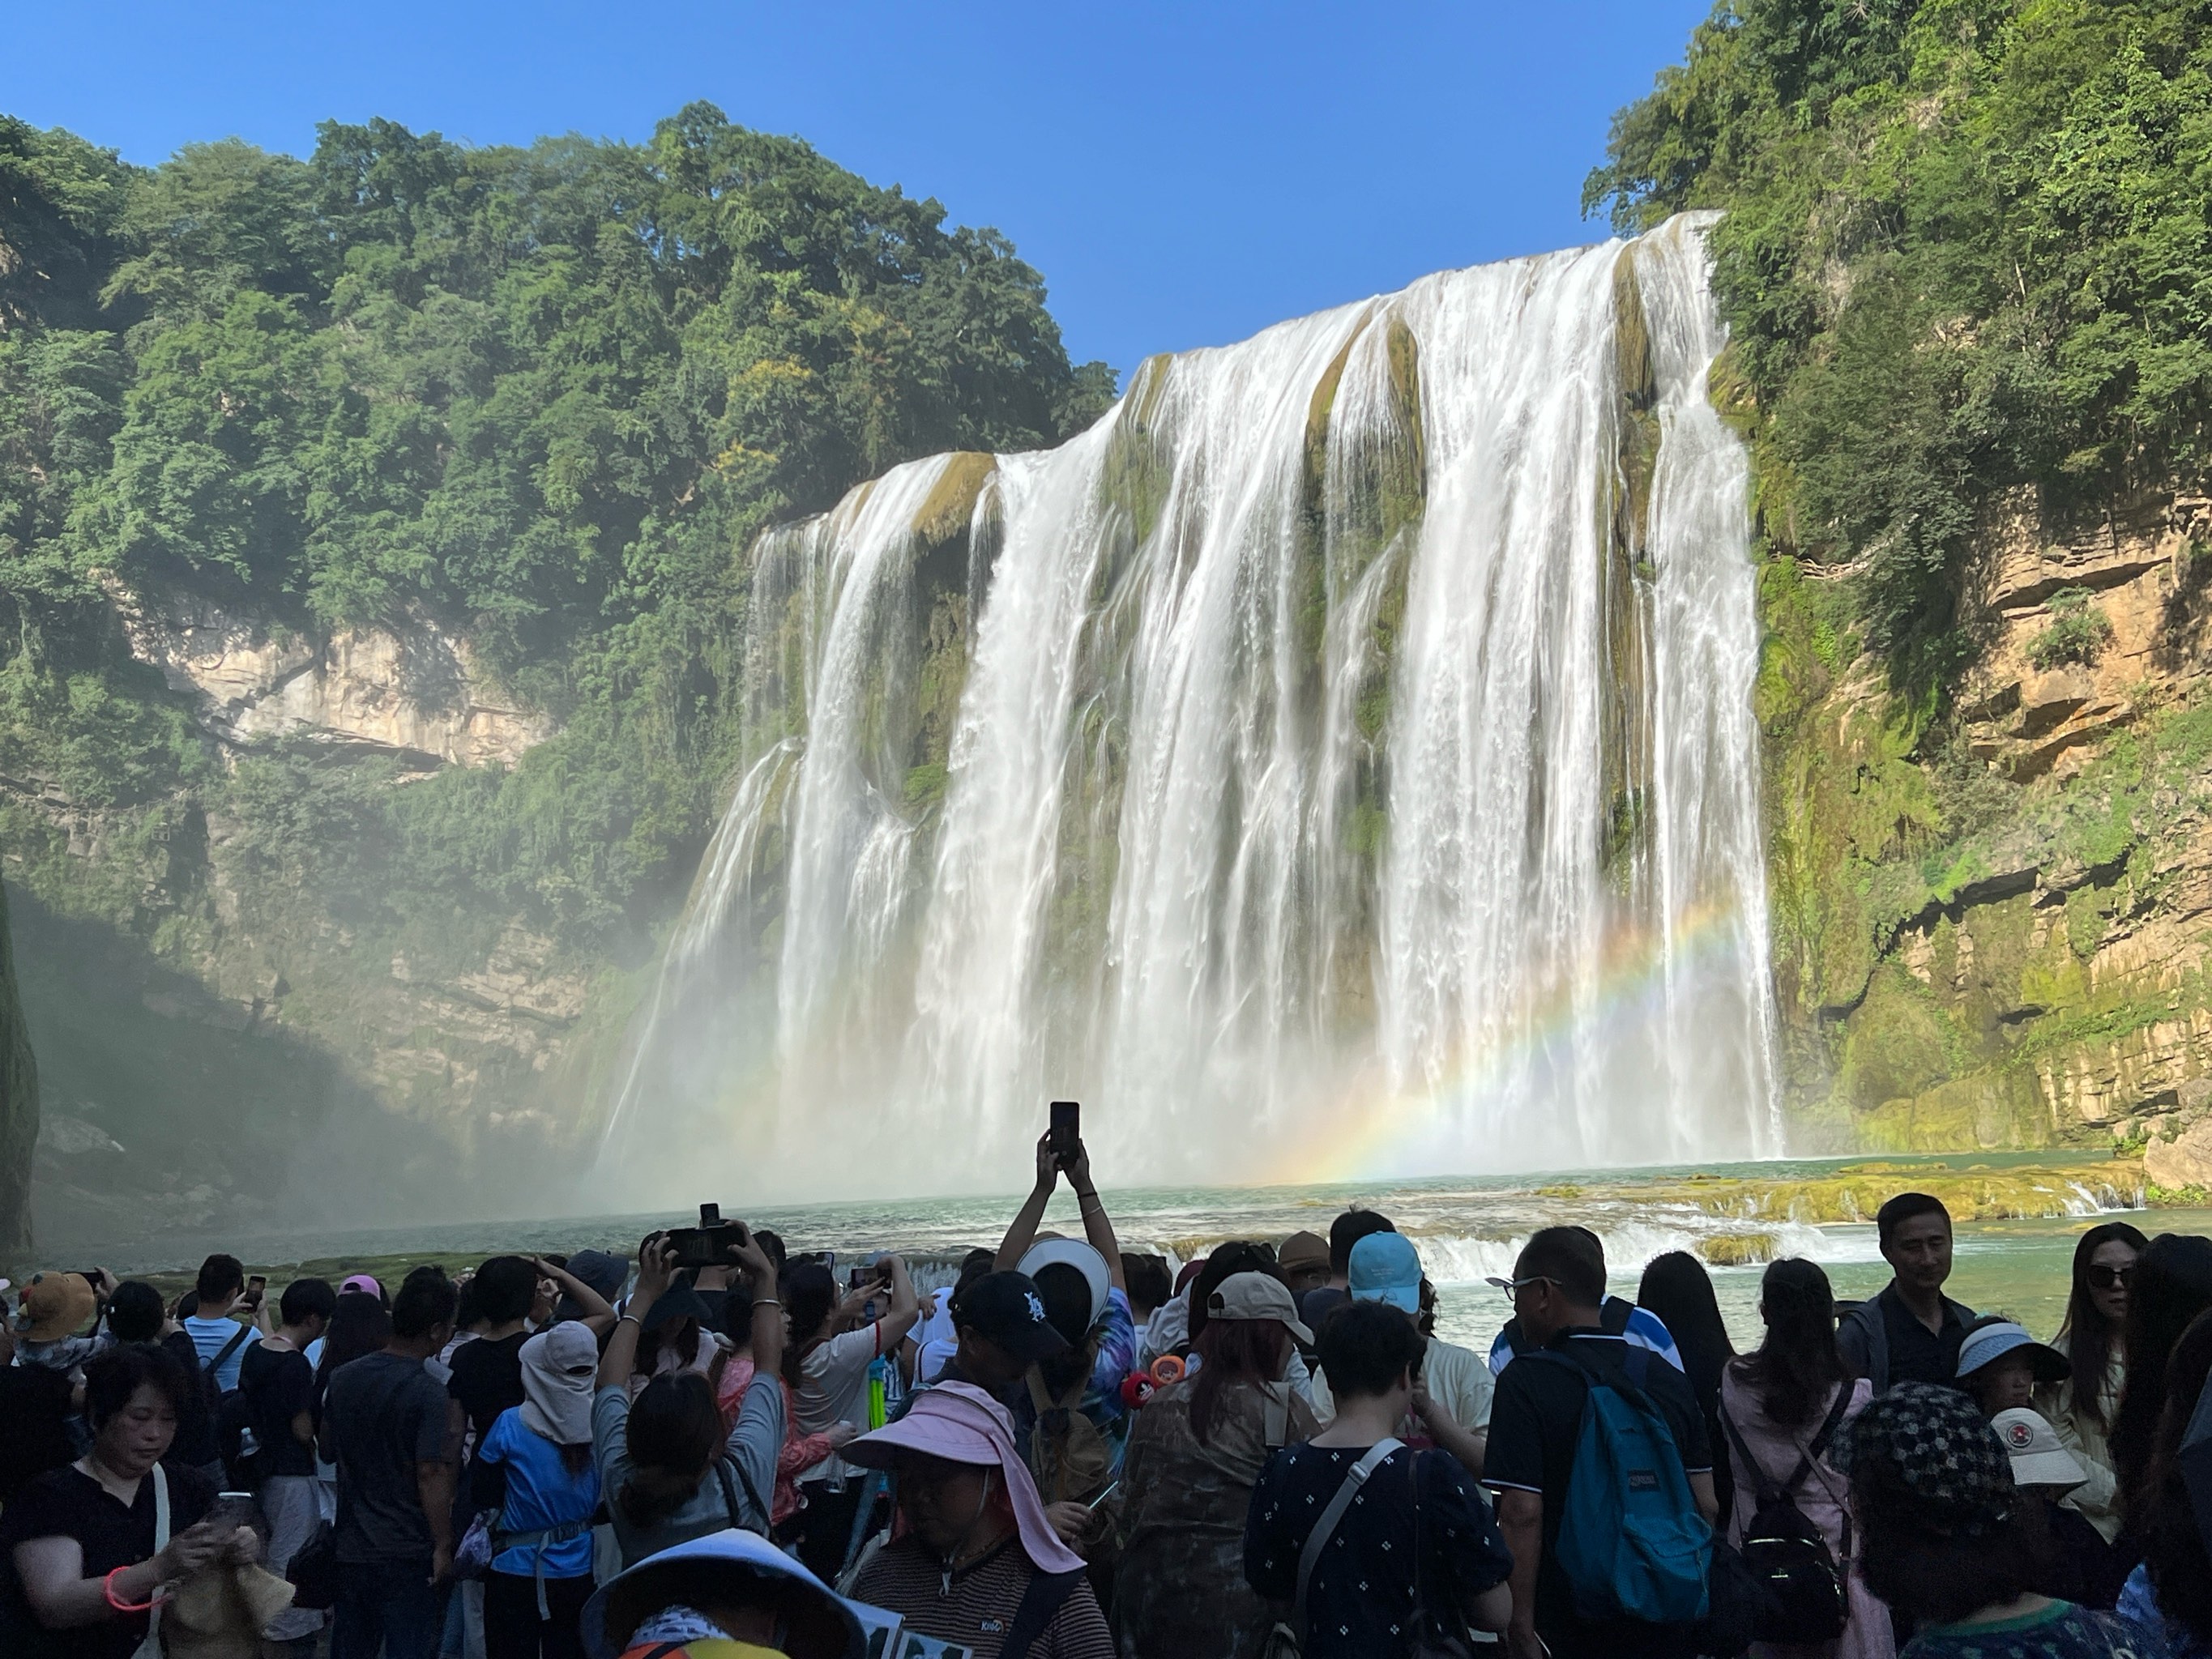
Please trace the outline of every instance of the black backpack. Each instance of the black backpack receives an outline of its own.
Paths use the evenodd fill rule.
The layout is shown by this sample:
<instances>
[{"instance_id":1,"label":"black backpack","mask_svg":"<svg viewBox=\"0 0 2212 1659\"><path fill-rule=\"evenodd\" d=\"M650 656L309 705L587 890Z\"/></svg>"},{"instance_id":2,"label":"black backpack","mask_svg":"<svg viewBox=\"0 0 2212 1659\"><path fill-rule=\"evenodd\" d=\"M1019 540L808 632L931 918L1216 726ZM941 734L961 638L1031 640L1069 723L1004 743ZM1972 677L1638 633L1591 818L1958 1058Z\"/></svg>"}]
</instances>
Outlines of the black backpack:
<instances>
[{"instance_id":1,"label":"black backpack","mask_svg":"<svg viewBox=\"0 0 2212 1659\"><path fill-rule=\"evenodd\" d=\"M1755 1459L1724 1407L1718 1414L1738 1456L1754 1478L1756 1507L1744 1534L1740 1555L1757 1588L1752 1612L1752 1634L1757 1641L1820 1644L1838 1638L1849 1620L1849 1604L1844 1574L1820 1528L1800 1510L1794 1498L1838 1431L1852 1395L1854 1384L1848 1379L1838 1386L1835 1400L1820 1429L1786 1481L1777 1483ZM1845 1513L1844 1542L1846 1559L1850 1552L1850 1518Z\"/></svg>"}]
</instances>

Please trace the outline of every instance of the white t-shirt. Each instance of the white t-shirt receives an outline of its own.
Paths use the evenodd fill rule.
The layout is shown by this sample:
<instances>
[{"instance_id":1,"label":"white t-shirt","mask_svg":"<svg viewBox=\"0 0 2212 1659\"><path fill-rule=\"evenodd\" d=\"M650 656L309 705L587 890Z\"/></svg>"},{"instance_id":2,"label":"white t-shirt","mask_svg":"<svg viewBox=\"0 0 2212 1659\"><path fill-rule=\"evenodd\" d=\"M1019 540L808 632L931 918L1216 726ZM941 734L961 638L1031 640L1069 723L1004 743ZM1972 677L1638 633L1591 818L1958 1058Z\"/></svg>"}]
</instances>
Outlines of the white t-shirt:
<instances>
[{"instance_id":1,"label":"white t-shirt","mask_svg":"<svg viewBox=\"0 0 2212 1659\"><path fill-rule=\"evenodd\" d=\"M841 1420L866 1429L868 1369L881 1352L881 1322L833 1337L811 1349L800 1362L801 1382L793 1392L797 1421L801 1435L821 1433ZM849 1468L835 1453L798 1474L800 1481L834 1478Z\"/></svg>"},{"instance_id":2,"label":"white t-shirt","mask_svg":"<svg viewBox=\"0 0 2212 1659\"><path fill-rule=\"evenodd\" d=\"M957 1352L957 1337L950 1309L953 1289L945 1286L931 1293L930 1310L916 1326L911 1339L916 1343L915 1378L917 1384L934 1383Z\"/></svg>"},{"instance_id":3,"label":"white t-shirt","mask_svg":"<svg viewBox=\"0 0 2212 1659\"><path fill-rule=\"evenodd\" d=\"M203 1370L228 1346L231 1351L215 1371L217 1390L226 1393L236 1389L245 1347L257 1338L252 1328L227 1316L207 1318L193 1316L180 1321L182 1328L191 1338ZM243 1333L243 1339L233 1345L233 1340Z\"/></svg>"},{"instance_id":4,"label":"white t-shirt","mask_svg":"<svg viewBox=\"0 0 2212 1659\"><path fill-rule=\"evenodd\" d=\"M1428 1338L1419 1381L1431 1396L1443 1405L1461 1427L1486 1432L1491 1418L1494 1389L1493 1377L1483 1357L1468 1349L1433 1336ZM1324 1422L1333 1419L1335 1409L1324 1376L1316 1366L1311 1382L1310 1401Z\"/></svg>"}]
</instances>

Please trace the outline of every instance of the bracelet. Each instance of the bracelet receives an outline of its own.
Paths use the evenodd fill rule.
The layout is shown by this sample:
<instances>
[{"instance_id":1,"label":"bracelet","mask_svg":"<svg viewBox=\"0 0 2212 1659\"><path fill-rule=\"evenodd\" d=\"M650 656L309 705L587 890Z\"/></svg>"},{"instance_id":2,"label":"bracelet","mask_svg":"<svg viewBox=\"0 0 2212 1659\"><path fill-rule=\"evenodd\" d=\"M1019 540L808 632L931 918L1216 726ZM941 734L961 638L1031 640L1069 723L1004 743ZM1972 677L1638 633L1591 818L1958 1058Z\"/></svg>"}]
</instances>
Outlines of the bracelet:
<instances>
[{"instance_id":1,"label":"bracelet","mask_svg":"<svg viewBox=\"0 0 2212 1659\"><path fill-rule=\"evenodd\" d=\"M159 1584L145 1601L137 1603L126 1602L118 1599L113 1586L116 1577L132 1569L130 1565L110 1571L103 1578L103 1589L105 1599L111 1608L118 1613L133 1613L149 1612L161 1599Z\"/></svg>"},{"instance_id":2,"label":"bracelet","mask_svg":"<svg viewBox=\"0 0 2212 1659\"><path fill-rule=\"evenodd\" d=\"M751 1305L757 1307L766 1305L781 1306L781 1299L774 1297L757 1297L752 1299Z\"/></svg>"},{"instance_id":3,"label":"bracelet","mask_svg":"<svg viewBox=\"0 0 2212 1659\"><path fill-rule=\"evenodd\" d=\"M640 1324L641 1329L641 1319L634 1314L626 1311L617 1316L616 1322L617 1325L624 1321Z\"/></svg>"}]
</instances>

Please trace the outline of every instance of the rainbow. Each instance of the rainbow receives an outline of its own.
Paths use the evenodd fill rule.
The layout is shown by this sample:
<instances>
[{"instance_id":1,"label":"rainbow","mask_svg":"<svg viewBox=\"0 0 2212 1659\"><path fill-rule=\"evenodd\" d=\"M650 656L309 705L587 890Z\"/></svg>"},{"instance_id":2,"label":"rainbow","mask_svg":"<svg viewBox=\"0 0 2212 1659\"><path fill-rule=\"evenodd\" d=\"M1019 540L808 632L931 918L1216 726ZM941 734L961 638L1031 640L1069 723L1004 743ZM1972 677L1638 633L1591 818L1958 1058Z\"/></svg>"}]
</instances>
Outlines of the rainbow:
<instances>
[{"instance_id":1,"label":"rainbow","mask_svg":"<svg viewBox=\"0 0 2212 1659\"><path fill-rule=\"evenodd\" d=\"M1602 944L1598 969L1586 983L1549 986L1502 1023L1500 1036L1459 1054L1434 1088L1417 1092L1390 1089L1372 1060L1315 1118L1326 1129L1286 1139L1299 1142L1270 1166L1262 1185L1322 1185L1419 1174L1473 1173L1436 1165L1435 1158L1460 1144L1455 1132L1527 1061L1647 1023L1664 1012L1668 984L1730 966L1741 937L1735 905L1718 903L1691 907L1678 915L1671 931L1639 922L1617 926Z\"/></svg>"}]
</instances>

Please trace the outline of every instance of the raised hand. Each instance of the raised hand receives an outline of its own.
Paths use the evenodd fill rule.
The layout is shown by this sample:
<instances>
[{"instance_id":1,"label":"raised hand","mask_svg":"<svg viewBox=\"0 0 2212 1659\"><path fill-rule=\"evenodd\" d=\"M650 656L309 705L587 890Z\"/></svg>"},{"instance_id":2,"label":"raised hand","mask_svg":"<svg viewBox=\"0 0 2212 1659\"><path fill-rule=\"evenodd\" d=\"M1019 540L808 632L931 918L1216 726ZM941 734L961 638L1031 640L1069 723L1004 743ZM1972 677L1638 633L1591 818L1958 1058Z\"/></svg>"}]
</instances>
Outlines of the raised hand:
<instances>
[{"instance_id":1,"label":"raised hand","mask_svg":"<svg viewBox=\"0 0 2212 1659\"><path fill-rule=\"evenodd\" d=\"M634 1296L635 1304L647 1310L667 1291L673 1279L678 1251L667 1240L665 1233L656 1231L642 1241L639 1252L640 1272Z\"/></svg>"}]
</instances>

